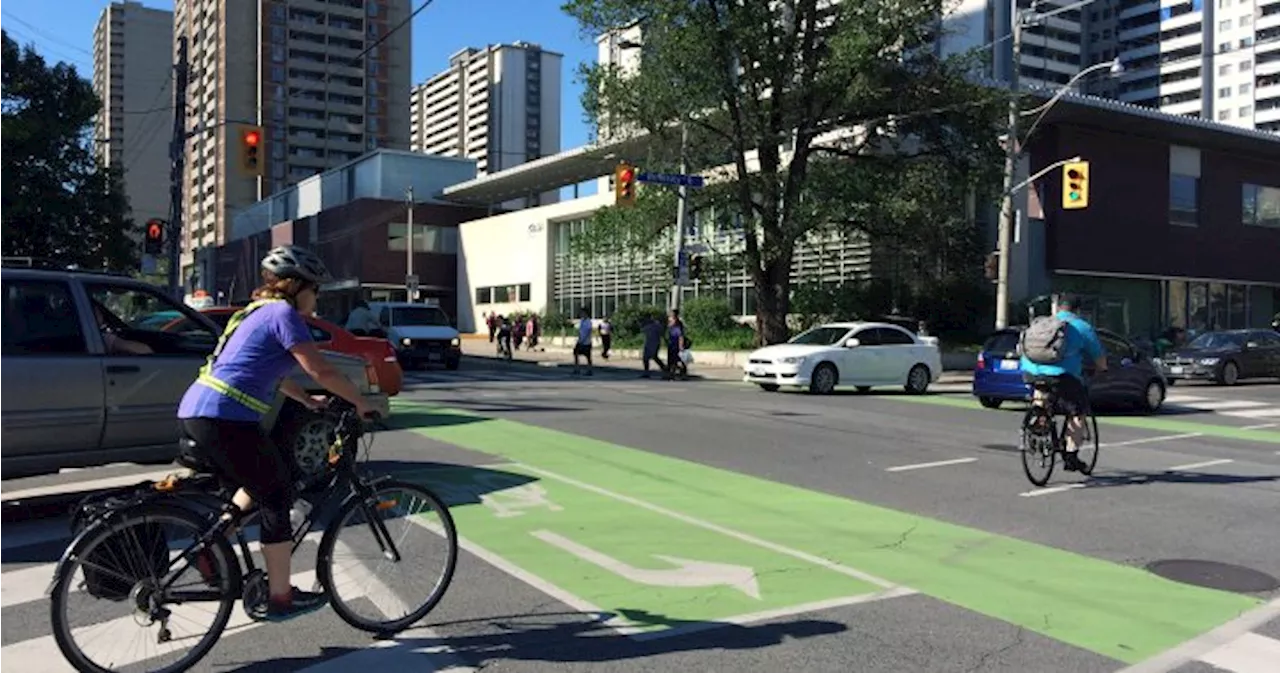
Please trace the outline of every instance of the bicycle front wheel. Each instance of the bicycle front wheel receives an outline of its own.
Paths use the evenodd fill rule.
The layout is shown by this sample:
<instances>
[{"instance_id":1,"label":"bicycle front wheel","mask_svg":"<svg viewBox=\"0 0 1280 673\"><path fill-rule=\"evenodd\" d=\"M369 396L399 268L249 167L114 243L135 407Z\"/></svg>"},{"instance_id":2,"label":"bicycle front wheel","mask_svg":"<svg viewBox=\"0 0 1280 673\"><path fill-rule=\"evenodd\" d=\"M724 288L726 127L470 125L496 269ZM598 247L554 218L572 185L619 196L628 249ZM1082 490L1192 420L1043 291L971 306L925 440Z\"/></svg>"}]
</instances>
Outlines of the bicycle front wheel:
<instances>
[{"instance_id":1,"label":"bicycle front wheel","mask_svg":"<svg viewBox=\"0 0 1280 673\"><path fill-rule=\"evenodd\" d=\"M458 550L456 528L447 506L426 488L403 481L386 481L377 485L367 498L354 498L342 508L327 529L318 550L317 571L320 582L330 594L330 604L341 618L355 628L379 634L397 633L419 621L438 604L449 586L456 566Z\"/></svg>"},{"instance_id":2,"label":"bicycle front wheel","mask_svg":"<svg viewBox=\"0 0 1280 673\"><path fill-rule=\"evenodd\" d=\"M238 595L239 563L227 541L219 535L209 546L194 547L209 527L209 522L185 509L173 506L149 505L127 512L111 522L97 523L75 548L55 579L51 600L52 631L58 648L76 670L86 673L108 673L121 670L176 673L190 669L210 651L226 626Z\"/></svg>"},{"instance_id":3,"label":"bicycle front wheel","mask_svg":"<svg viewBox=\"0 0 1280 673\"><path fill-rule=\"evenodd\" d=\"M1085 435L1079 450L1079 458L1084 466L1080 472L1086 476L1091 476L1098 461L1100 445L1097 420L1095 415L1090 412L1085 421Z\"/></svg>"}]
</instances>

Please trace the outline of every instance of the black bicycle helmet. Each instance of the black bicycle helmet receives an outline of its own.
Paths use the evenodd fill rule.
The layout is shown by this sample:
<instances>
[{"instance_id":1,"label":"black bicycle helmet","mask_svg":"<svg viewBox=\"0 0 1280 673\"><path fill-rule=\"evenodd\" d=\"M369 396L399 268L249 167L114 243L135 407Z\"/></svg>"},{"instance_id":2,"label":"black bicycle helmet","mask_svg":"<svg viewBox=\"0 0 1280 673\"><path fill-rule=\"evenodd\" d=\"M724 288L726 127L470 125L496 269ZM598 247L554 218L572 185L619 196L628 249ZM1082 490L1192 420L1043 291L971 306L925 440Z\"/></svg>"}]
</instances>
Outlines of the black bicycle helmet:
<instances>
[{"instance_id":1,"label":"black bicycle helmet","mask_svg":"<svg viewBox=\"0 0 1280 673\"><path fill-rule=\"evenodd\" d=\"M295 278L318 284L329 282L331 277L325 265L319 257L307 249L292 245L284 245L272 249L262 260L262 268L281 278Z\"/></svg>"}]
</instances>

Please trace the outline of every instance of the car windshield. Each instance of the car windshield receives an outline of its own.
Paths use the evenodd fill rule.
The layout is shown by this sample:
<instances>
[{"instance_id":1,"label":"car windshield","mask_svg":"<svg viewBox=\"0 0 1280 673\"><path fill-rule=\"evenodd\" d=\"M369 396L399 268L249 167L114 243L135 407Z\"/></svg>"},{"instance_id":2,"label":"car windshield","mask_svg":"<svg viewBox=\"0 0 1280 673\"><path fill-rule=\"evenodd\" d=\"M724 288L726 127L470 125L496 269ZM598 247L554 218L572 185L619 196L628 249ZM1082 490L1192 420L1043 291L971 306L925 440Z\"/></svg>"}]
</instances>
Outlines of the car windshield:
<instances>
[{"instance_id":1,"label":"car windshield","mask_svg":"<svg viewBox=\"0 0 1280 673\"><path fill-rule=\"evenodd\" d=\"M437 308L425 307L406 307L393 309L392 323L397 326L449 326L449 320L442 310Z\"/></svg>"},{"instance_id":2,"label":"car windshield","mask_svg":"<svg viewBox=\"0 0 1280 673\"><path fill-rule=\"evenodd\" d=\"M1237 348L1241 347L1244 342L1244 335L1241 333L1229 332L1208 332L1198 336L1188 344L1188 348L1193 349L1212 349Z\"/></svg>"},{"instance_id":3,"label":"car windshield","mask_svg":"<svg viewBox=\"0 0 1280 673\"><path fill-rule=\"evenodd\" d=\"M999 353L1003 354L1016 352L1018 346L1019 336L1019 332L1001 332L991 336L983 346L984 351L992 353Z\"/></svg>"},{"instance_id":4,"label":"car windshield","mask_svg":"<svg viewBox=\"0 0 1280 673\"><path fill-rule=\"evenodd\" d=\"M792 344L813 345L821 345L828 346L840 343L842 337L849 332L849 328L839 327L818 327L798 335L788 342Z\"/></svg>"}]
</instances>

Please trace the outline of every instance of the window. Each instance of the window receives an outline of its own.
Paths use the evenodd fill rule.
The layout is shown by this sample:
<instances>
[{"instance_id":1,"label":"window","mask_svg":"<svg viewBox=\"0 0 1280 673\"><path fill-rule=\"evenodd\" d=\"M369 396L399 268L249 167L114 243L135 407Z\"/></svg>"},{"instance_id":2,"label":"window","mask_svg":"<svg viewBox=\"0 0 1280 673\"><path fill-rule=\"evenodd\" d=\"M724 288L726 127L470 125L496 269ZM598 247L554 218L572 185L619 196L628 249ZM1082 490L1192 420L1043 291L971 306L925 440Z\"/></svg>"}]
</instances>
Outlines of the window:
<instances>
[{"instance_id":1,"label":"window","mask_svg":"<svg viewBox=\"0 0 1280 673\"><path fill-rule=\"evenodd\" d=\"M1242 188L1242 221L1247 226L1256 226L1280 228L1280 187L1274 187L1244 184Z\"/></svg>"},{"instance_id":2,"label":"window","mask_svg":"<svg viewBox=\"0 0 1280 673\"><path fill-rule=\"evenodd\" d=\"M86 354L87 350L84 334L75 303L66 284L58 282L18 281L4 281L3 286L5 301L3 315L3 354L43 356Z\"/></svg>"},{"instance_id":3,"label":"window","mask_svg":"<svg viewBox=\"0 0 1280 673\"><path fill-rule=\"evenodd\" d=\"M1231 47L1229 42L1223 42L1218 44L1217 51L1220 53L1229 51Z\"/></svg>"},{"instance_id":4,"label":"window","mask_svg":"<svg viewBox=\"0 0 1280 673\"><path fill-rule=\"evenodd\" d=\"M910 345L915 343L914 339L908 334L900 330L885 328L879 328L877 331L879 335L880 345Z\"/></svg>"},{"instance_id":5,"label":"window","mask_svg":"<svg viewBox=\"0 0 1280 673\"><path fill-rule=\"evenodd\" d=\"M518 292L519 301L523 302L527 302L531 300L531 284L520 284Z\"/></svg>"},{"instance_id":6,"label":"window","mask_svg":"<svg viewBox=\"0 0 1280 673\"><path fill-rule=\"evenodd\" d=\"M1252 69L1252 60L1245 60L1240 62L1238 68L1239 72L1244 72L1248 71Z\"/></svg>"},{"instance_id":7,"label":"window","mask_svg":"<svg viewBox=\"0 0 1280 673\"><path fill-rule=\"evenodd\" d=\"M1253 105L1246 105L1239 108L1238 113L1239 117L1248 117L1252 115L1253 111Z\"/></svg>"},{"instance_id":8,"label":"window","mask_svg":"<svg viewBox=\"0 0 1280 673\"><path fill-rule=\"evenodd\" d=\"M1252 14L1248 14L1243 16L1238 19L1238 26L1242 27L1246 27L1252 24Z\"/></svg>"},{"instance_id":9,"label":"window","mask_svg":"<svg viewBox=\"0 0 1280 673\"><path fill-rule=\"evenodd\" d=\"M1199 197L1198 183L1200 176L1200 154L1197 149L1177 146L1170 146L1169 211L1170 224L1189 226L1197 226Z\"/></svg>"},{"instance_id":10,"label":"window","mask_svg":"<svg viewBox=\"0 0 1280 673\"><path fill-rule=\"evenodd\" d=\"M110 337L107 344L111 355L206 355L213 351L218 335L198 321L192 320L188 309L157 292L127 285L94 284L87 287L101 326Z\"/></svg>"},{"instance_id":11,"label":"window","mask_svg":"<svg viewBox=\"0 0 1280 673\"><path fill-rule=\"evenodd\" d=\"M492 288L493 294L493 303L507 303L511 301L511 297L508 286L499 286Z\"/></svg>"},{"instance_id":12,"label":"window","mask_svg":"<svg viewBox=\"0 0 1280 673\"><path fill-rule=\"evenodd\" d=\"M457 254L457 229L453 227L444 227L414 223L413 247L416 252L443 254ZM404 252L406 248L405 236L406 224L393 222L388 224L388 250Z\"/></svg>"},{"instance_id":13,"label":"window","mask_svg":"<svg viewBox=\"0 0 1280 673\"><path fill-rule=\"evenodd\" d=\"M1229 120L1231 116L1231 111L1226 109L1218 111L1218 120L1223 121Z\"/></svg>"},{"instance_id":14,"label":"window","mask_svg":"<svg viewBox=\"0 0 1280 673\"><path fill-rule=\"evenodd\" d=\"M485 305L492 302L492 288L477 288L475 291L475 305Z\"/></svg>"},{"instance_id":15,"label":"window","mask_svg":"<svg viewBox=\"0 0 1280 673\"><path fill-rule=\"evenodd\" d=\"M1219 65L1218 72L1219 75L1226 75L1230 73L1231 68L1230 64Z\"/></svg>"},{"instance_id":16,"label":"window","mask_svg":"<svg viewBox=\"0 0 1280 673\"><path fill-rule=\"evenodd\" d=\"M1250 92L1252 88L1252 83L1243 83L1238 86L1238 94L1246 94Z\"/></svg>"},{"instance_id":17,"label":"window","mask_svg":"<svg viewBox=\"0 0 1280 673\"><path fill-rule=\"evenodd\" d=\"M1240 48L1244 48L1251 47L1254 43L1254 38L1251 36L1243 38L1239 42Z\"/></svg>"},{"instance_id":18,"label":"window","mask_svg":"<svg viewBox=\"0 0 1280 673\"><path fill-rule=\"evenodd\" d=\"M1217 92L1218 98L1223 98L1227 97L1231 95L1231 87L1220 87Z\"/></svg>"},{"instance_id":19,"label":"window","mask_svg":"<svg viewBox=\"0 0 1280 673\"><path fill-rule=\"evenodd\" d=\"M1220 32L1224 32L1230 30L1232 27L1232 23L1229 19L1220 21L1218 28Z\"/></svg>"}]
</instances>

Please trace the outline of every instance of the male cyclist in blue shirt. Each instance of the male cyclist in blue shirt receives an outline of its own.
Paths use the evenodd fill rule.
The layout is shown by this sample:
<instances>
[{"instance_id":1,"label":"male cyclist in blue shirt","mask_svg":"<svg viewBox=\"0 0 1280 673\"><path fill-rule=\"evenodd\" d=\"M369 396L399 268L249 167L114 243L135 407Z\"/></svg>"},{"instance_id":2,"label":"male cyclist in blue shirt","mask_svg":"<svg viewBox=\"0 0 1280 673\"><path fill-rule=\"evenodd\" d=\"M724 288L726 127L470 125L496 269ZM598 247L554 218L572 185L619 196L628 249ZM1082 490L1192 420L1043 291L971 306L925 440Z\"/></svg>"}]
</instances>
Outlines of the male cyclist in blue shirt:
<instances>
[{"instance_id":1,"label":"male cyclist in blue shirt","mask_svg":"<svg viewBox=\"0 0 1280 673\"><path fill-rule=\"evenodd\" d=\"M1024 380L1029 383L1038 378L1052 378L1056 380L1056 393L1058 410L1068 417L1068 444L1063 466L1070 471L1079 471L1083 465L1077 453L1082 440L1085 419L1084 415L1088 407L1088 392L1083 379L1084 356L1088 356L1094 363L1096 372L1104 372L1107 367L1105 351L1092 326L1074 312L1077 307L1077 300L1069 295L1061 295L1057 301L1055 316L1065 324L1065 342L1060 360L1051 364L1033 362L1025 354L1020 358ZM1038 389L1035 393L1035 401L1043 403L1043 395Z\"/></svg>"}]
</instances>

